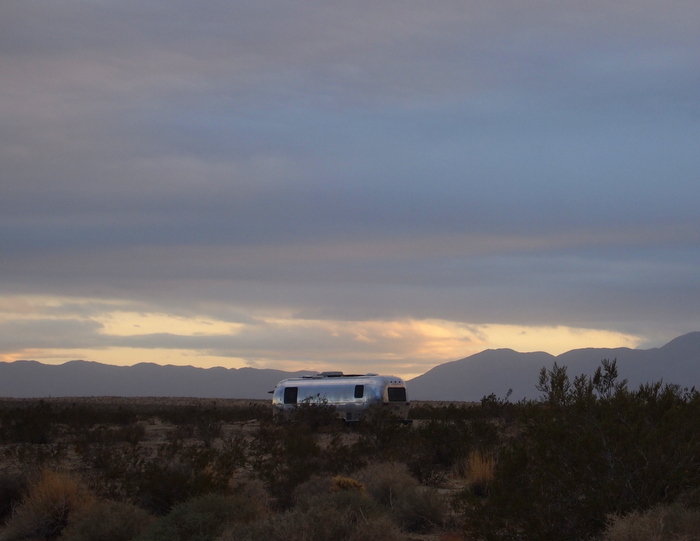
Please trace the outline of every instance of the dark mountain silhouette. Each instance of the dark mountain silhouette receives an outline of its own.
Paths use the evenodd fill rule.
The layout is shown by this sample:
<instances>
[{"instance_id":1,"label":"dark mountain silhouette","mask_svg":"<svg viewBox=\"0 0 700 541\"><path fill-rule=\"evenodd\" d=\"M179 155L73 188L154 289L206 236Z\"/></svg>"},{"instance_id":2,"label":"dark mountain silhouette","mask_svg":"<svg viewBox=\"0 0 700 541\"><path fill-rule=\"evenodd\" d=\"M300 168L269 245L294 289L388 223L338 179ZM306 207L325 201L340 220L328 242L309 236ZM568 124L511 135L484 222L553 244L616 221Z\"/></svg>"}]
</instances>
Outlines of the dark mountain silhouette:
<instances>
[{"instance_id":1,"label":"dark mountain silhouette","mask_svg":"<svg viewBox=\"0 0 700 541\"><path fill-rule=\"evenodd\" d=\"M554 362L567 367L570 378L583 373L591 375L604 359L617 359L620 379L628 379L630 388L636 388L641 383L661 381L678 384L685 387L700 386L700 331L678 337L662 347L645 350L625 348L588 348L572 350L557 356L543 352L521 353L508 349L486 350L466 358L440 365L408 382L409 395L412 400L441 400L476 401L492 393L501 398L512 388L511 400L539 397L535 387L541 367L551 368ZM269 392L282 379L315 372L287 372L278 370L246 368L239 369L213 368L208 369L146 363L123 367L83 361L73 361L60 365L47 365L32 361L19 361L11 363L0 363L0 397L117 396L159 396L213 398L270 398Z\"/></svg>"},{"instance_id":2,"label":"dark mountain silhouette","mask_svg":"<svg viewBox=\"0 0 700 541\"><path fill-rule=\"evenodd\" d=\"M457 361L442 364L408 382L410 397L415 400L447 400L476 401L492 393L501 398L505 397L510 388L513 392L510 399L537 398L540 393L535 389L541 367L551 368L555 360L559 366L566 366L570 378L582 374L592 375L603 359L617 359L619 379L627 379L629 388L636 388L643 383L661 381L678 384L684 387L700 386L700 332L694 332L679 337L660 348L644 350L625 348L588 348L572 350L556 356L544 352L528 353L519 353L509 349L487 350Z\"/></svg>"},{"instance_id":3,"label":"dark mountain silhouette","mask_svg":"<svg viewBox=\"0 0 700 541\"><path fill-rule=\"evenodd\" d=\"M58 365L47 365L33 361L17 361L10 363L0 363L0 396L24 398L32 397L89 396L166 396L212 398L270 398L269 392L282 379L316 372L287 372L278 370L245 368L238 369L214 368L206 369L187 366L163 366L151 363L142 363L127 367L122 367L83 361L73 361Z\"/></svg>"}]
</instances>

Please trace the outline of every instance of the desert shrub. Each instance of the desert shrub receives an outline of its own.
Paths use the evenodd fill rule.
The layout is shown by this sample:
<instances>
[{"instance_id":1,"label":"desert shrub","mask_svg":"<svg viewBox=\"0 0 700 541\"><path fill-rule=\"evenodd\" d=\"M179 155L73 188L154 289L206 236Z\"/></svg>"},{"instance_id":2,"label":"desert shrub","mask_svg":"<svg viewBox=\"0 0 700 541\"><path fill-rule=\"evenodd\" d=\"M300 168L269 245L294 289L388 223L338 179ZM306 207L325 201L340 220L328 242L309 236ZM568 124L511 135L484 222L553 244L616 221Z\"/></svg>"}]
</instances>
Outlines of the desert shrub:
<instances>
[{"instance_id":1,"label":"desert shrub","mask_svg":"<svg viewBox=\"0 0 700 541\"><path fill-rule=\"evenodd\" d=\"M460 461L465 459L473 442L471 423L463 421L436 421L432 420L413 429L410 444L405 450L405 455L409 455L408 450L412 450L412 456L404 456L413 474L423 483L438 484L443 481L447 473Z\"/></svg>"},{"instance_id":2,"label":"desert shrub","mask_svg":"<svg viewBox=\"0 0 700 541\"><path fill-rule=\"evenodd\" d=\"M312 475L309 479L299 484L293 491L293 500L296 506L304 502L324 494L329 494L332 490L333 482L330 476Z\"/></svg>"},{"instance_id":3,"label":"desert shrub","mask_svg":"<svg viewBox=\"0 0 700 541\"><path fill-rule=\"evenodd\" d=\"M247 501L250 505L255 507L258 517L266 516L270 510L270 496L262 480L249 478L235 483L232 489L232 494Z\"/></svg>"},{"instance_id":4,"label":"desert shrub","mask_svg":"<svg viewBox=\"0 0 700 541\"><path fill-rule=\"evenodd\" d=\"M467 524L474 535L485 539L576 540L600 534L605 527L607 515L647 509L657 504L674 502L691 488L700 486L700 442L697 438L697 419L700 415L700 397L698 393L659 383L640 386L639 391L629 391L624 381L617 381L616 363L605 361L592 377L581 376L569 381L565 367L556 366L541 373L539 388L543 393L542 400L521 406L521 434L501 451L487 500L477 502L465 500Z\"/></svg>"},{"instance_id":5,"label":"desert shrub","mask_svg":"<svg viewBox=\"0 0 700 541\"><path fill-rule=\"evenodd\" d=\"M288 426L262 425L255 435L250 445L249 460L253 470L257 477L265 483L267 489L282 509L291 506L294 500L293 494L295 488L313 475L323 471L323 463L321 449L310 428L300 425Z\"/></svg>"},{"instance_id":6,"label":"desert shrub","mask_svg":"<svg viewBox=\"0 0 700 541\"><path fill-rule=\"evenodd\" d=\"M313 501L321 496L344 491L350 491L365 492L364 484L354 478L343 476L326 476L312 475L309 479L296 487L294 491L294 501L296 506L301 507L307 506L309 501Z\"/></svg>"},{"instance_id":7,"label":"desert shrub","mask_svg":"<svg viewBox=\"0 0 700 541\"><path fill-rule=\"evenodd\" d=\"M355 429L352 427L347 427L338 432L332 433L321 448L320 461L319 467L326 473L330 475L349 475L354 471L363 467L374 457L365 451L367 450L362 446L347 440L343 437L349 432L352 433Z\"/></svg>"},{"instance_id":8,"label":"desert shrub","mask_svg":"<svg viewBox=\"0 0 700 541\"><path fill-rule=\"evenodd\" d=\"M413 445L412 441L414 434L409 425L405 425L393 412L382 404L375 404L366 409L363 413L357 427L360 437L355 447L358 453L376 460L388 462L401 460L410 455Z\"/></svg>"},{"instance_id":9,"label":"desert shrub","mask_svg":"<svg viewBox=\"0 0 700 541\"><path fill-rule=\"evenodd\" d=\"M329 404L327 399L319 397L310 397L301 402L288 413L286 420L291 423L297 425L301 425L305 428L310 430L316 432L322 429L327 430L333 427L340 427L342 422L339 418L335 407Z\"/></svg>"},{"instance_id":10,"label":"desert shrub","mask_svg":"<svg viewBox=\"0 0 700 541\"><path fill-rule=\"evenodd\" d=\"M179 444L168 444L161 446L155 459L136 463L135 468L127 473L126 487L133 495L138 504L156 514L161 515L167 513L174 505L199 495L210 493L226 493L229 489L229 482L235 470L239 465L238 450L232 442L232 448L227 452L222 453L212 448L193 446L183 446Z\"/></svg>"},{"instance_id":11,"label":"desert shrub","mask_svg":"<svg viewBox=\"0 0 700 541\"><path fill-rule=\"evenodd\" d=\"M400 527L409 531L428 531L445 522L449 502L434 489L421 486L416 479L409 474L406 465L398 463L375 463L357 473L357 478L364 486L374 500L389 510L394 520Z\"/></svg>"},{"instance_id":12,"label":"desert shrub","mask_svg":"<svg viewBox=\"0 0 700 541\"><path fill-rule=\"evenodd\" d=\"M55 417L53 409L47 402L42 399L38 402L5 409L2 411L0 435L3 443L14 443L47 444L53 442L55 435Z\"/></svg>"},{"instance_id":13,"label":"desert shrub","mask_svg":"<svg viewBox=\"0 0 700 541\"><path fill-rule=\"evenodd\" d=\"M624 516L615 516L610 518L607 526L601 537L601 541L691 541L700 537L700 510L687 508L679 504L655 506L644 512L633 512Z\"/></svg>"},{"instance_id":14,"label":"desert shrub","mask_svg":"<svg viewBox=\"0 0 700 541\"><path fill-rule=\"evenodd\" d=\"M63 443L59 441L53 443L40 444L22 443L5 445L4 456L7 460L18 464L20 469L25 472L30 473L45 469L53 469L57 470L61 469L66 456L67 446Z\"/></svg>"},{"instance_id":15,"label":"desert shrub","mask_svg":"<svg viewBox=\"0 0 700 541\"><path fill-rule=\"evenodd\" d=\"M259 503L240 495L236 496L228 496L217 494L206 494L176 505L168 514L157 521L148 530L138 537L138 541L206 541L216 539L223 531L227 527L234 523L247 523L261 516L263 508Z\"/></svg>"},{"instance_id":16,"label":"desert shrub","mask_svg":"<svg viewBox=\"0 0 700 541\"><path fill-rule=\"evenodd\" d=\"M0 476L0 523L4 523L6 519L10 516L13 510L20 502L27 487L27 480L26 476L18 473L3 472Z\"/></svg>"},{"instance_id":17,"label":"desert shrub","mask_svg":"<svg viewBox=\"0 0 700 541\"><path fill-rule=\"evenodd\" d=\"M244 526L235 526L229 529L220 537L218 541L257 541L262 538L271 541L396 541L404 539L404 535L373 500L361 491L352 490L326 494L307 499L288 511Z\"/></svg>"},{"instance_id":18,"label":"desert shrub","mask_svg":"<svg viewBox=\"0 0 700 541\"><path fill-rule=\"evenodd\" d=\"M161 515L167 513L173 505L195 496L210 492L224 493L228 491L230 481L236 471L244 466L246 461L245 448L246 444L242 436L220 439L215 447L196 442L185 443L178 438L158 447L155 457L148 456L138 445L97 443L74 445L81 458L81 463L90 473L92 486L107 498L118 499L128 497L154 514Z\"/></svg>"},{"instance_id":19,"label":"desert shrub","mask_svg":"<svg viewBox=\"0 0 700 541\"><path fill-rule=\"evenodd\" d=\"M392 512L395 521L401 528L410 532L428 532L444 526L448 518L449 502L440 492L431 487L418 486L413 492L395 500Z\"/></svg>"},{"instance_id":20,"label":"desert shrub","mask_svg":"<svg viewBox=\"0 0 700 541\"><path fill-rule=\"evenodd\" d=\"M184 405L154 406L143 412L143 415L160 418L163 422L181 426L189 425L195 427L199 424L211 420L229 423L256 420L267 422L271 420L272 414L269 404L262 404L258 402L253 402L224 406L215 402L213 403L201 403L193 405Z\"/></svg>"},{"instance_id":21,"label":"desert shrub","mask_svg":"<svg viewBox=\"0 0 700 541\"><path fill-rule=\"evenodd\" d=\"M394 462L392 463L373 463L356 474L357 479L365 486L367 492L371 495L374 500L383 505L392 508L397 498L410 497L415 491L419 485L418 481L408 473L406 465Z\"/></svg>"},{"instance_id":22,"label":"desert shrub","mask_svg":"<svg viewBox=\"0 0 700 541\"><path fill-rule=\"evenodd\" d=\"M58 436L65 432L81 435L88 429L97 425L113 425L124 426L135 425L138 418L133 408L119 407L115 408L108 405L72 403L53 403L42 399L37 401L12 401L0 405L0 441L4 443L19 443L46 444L54 442Z\"/></svg>"},{"instance_id":23,"label":"desert shrub","mask_svg":"<svg viewBox=\"0 0 700 541\"><path fill-rule=\"evenodd\" d=\"M517 405L509 402L510 390L503 399L492 393L483 397L479 403L438 403L420 402L411 406L410 417L416 420L450 421L467 422L500 419L512 419L517 409Z\"/></svg>"},{"instance_id":24,"label":"desert shrub","mask_svg":"<svg viewBox=\"0 0 700 541\"><path fill-rule=\"evenodd\" d=\"M93 501L92 495L77 478L68 474L45 470L34 480L29 484L26 497L8 522L4 537L5 541L35 537L54 539L58 537L70 522L79 513Z\"/></svg>"},{"instance_id":25,"label":"desert shrub","mask_svg":"<svg viewBox=\"0 0 700 541\"><path fill-rule=\"evenodd\" d=\"M99 425L80 431L76 436L73 441L74 446L78 452L89 445L102 444L128 443L132 445L138 444L143 438L145 434L145 426L135 423L115 427L104 425Z\"/></svg>"},{"instance_id":26,"label":"desert shrub","mask_svg":"<svg viewBox=\"0 0 700 541\"><path fill-rule=\"evenodd\" d=\"M128 503L112 501L98 501L80 511L61 535L61 541L101 541L105 540L114 541L129 541L147 529L154 519L146 511Z\"/></svg>"}]
</instances>

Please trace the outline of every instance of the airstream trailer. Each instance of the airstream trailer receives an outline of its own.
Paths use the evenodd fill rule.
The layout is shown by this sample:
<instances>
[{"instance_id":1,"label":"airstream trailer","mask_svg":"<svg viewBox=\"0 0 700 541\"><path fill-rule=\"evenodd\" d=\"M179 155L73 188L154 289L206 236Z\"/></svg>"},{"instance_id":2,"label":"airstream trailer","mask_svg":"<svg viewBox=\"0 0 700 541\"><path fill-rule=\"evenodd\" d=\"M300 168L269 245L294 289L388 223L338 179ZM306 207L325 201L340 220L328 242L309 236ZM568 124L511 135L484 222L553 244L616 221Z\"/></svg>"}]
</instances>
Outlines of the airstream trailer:
<instances>
[{"instance_id":1,"label":"airstream trailer","mask_svg":"<svg viewBox=\"0 0 700 541\"><path fill-rule=\"evenodd\" d=\"M409 404L405 383L401 378L374 374L356 375L346 375L341 372L324 372L317 375L286 379L279 382L273 392L272 402L273 414L277 419L300 404L307 403L326 403L335 407L339 416L346 421L357 421L364 410L375 404L381 404L401 419L408 423Z\"/></svg>"}]
</instances>

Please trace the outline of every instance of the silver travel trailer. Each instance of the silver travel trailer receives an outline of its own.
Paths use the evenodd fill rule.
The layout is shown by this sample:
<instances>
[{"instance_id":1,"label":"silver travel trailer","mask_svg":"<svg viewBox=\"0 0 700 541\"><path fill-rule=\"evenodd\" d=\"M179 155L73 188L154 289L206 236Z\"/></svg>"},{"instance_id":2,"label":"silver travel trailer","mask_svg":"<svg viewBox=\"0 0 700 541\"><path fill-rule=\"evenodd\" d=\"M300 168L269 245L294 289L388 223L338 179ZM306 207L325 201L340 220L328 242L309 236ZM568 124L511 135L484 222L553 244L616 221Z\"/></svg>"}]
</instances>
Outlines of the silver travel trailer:
<instances>
[{"instance_id":1,"label":"silver travel trailer","mask_svg":"<svg viewBox=\"0 0 700 541\"><path fill-rule=\"evenodd\" d=\"M273 392L272 402L273 414L278 419L301 403L326 403L335 407L339 416L346 421L357 421L364 410L375 404L381 404L404 421L408 423L409 404L405 383L401 378L374 374L356 375L345 375L341 372L324 372L317 375L286 379L279 382Z\"/></svg>"}]
</instances>

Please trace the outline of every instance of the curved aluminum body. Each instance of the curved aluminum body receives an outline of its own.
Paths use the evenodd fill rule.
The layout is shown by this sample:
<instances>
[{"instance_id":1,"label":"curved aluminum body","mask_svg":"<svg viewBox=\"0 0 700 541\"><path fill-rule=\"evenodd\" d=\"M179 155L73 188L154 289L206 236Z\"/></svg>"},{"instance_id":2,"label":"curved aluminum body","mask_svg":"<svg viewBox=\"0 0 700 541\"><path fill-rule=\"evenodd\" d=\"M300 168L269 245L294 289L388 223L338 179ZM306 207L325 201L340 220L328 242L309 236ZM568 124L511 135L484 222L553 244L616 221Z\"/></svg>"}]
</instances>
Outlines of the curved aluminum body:
<instances>
[{"instance_id":1,"label":"curved aluminum body","mask_svg":"<svg viewBox=\"0 0 700 541\"><path fill-rule=\"evenodd\" d=\"M409 403L404 381L400 378L393 376L367 375L342 375L342 373L328 373L315 376L285 379L279 382L275 388L272 400L273 414L277 417L305 402L318 403L324 402L335 407L340 417L348 421L356 421L364 410L374 404L382 404L403 420L408 419Z\"/></svg>"}]
</instances>

